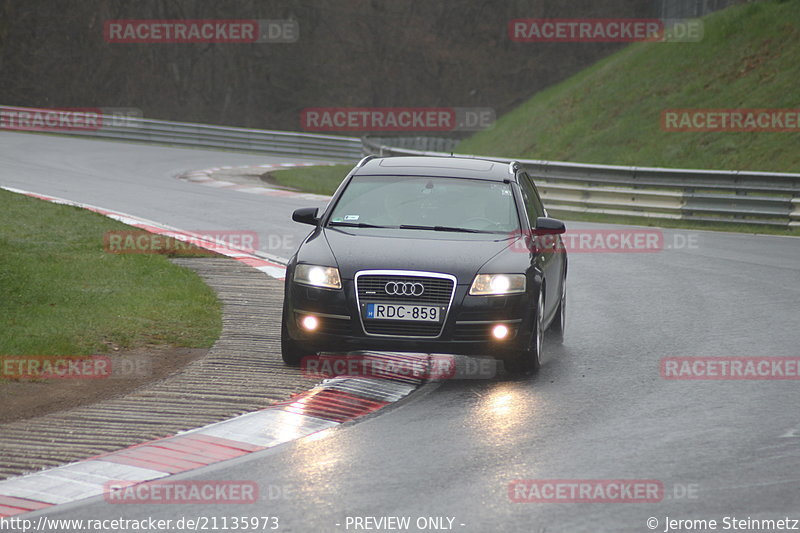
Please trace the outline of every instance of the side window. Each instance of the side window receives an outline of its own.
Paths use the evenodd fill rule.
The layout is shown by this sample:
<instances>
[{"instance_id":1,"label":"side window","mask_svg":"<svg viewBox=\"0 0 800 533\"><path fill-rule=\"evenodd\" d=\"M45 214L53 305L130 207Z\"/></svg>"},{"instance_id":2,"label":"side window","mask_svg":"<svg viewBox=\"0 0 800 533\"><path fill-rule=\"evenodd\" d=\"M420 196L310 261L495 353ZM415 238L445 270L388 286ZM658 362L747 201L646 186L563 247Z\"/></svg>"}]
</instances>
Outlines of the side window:
<instances>
[{"instance_id":1,"label":"side window","mask_svg":"<svg viewBox=\"0 0 800 533\"><path fill-rule=\"evenodd\" d=\"M544 208L532 182L526 173L521 173L519 181L521 190L526 209L531 226L535 226L537 217L545 216Z\"/></svg>"}]
</instances>

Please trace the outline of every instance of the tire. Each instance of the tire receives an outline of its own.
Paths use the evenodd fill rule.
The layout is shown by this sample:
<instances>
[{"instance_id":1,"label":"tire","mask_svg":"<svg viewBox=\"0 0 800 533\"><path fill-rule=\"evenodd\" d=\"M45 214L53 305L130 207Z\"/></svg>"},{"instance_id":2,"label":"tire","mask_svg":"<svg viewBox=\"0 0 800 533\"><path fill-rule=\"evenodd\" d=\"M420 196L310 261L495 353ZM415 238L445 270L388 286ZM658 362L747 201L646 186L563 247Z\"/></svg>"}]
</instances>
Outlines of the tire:
<instances>
[{"instance_id":1,"label":"tire","mask_svg":"<svg viewBox=\"0 0 800 533\"><path fill-rule=\"evenodd\" d=\"M306 350L303 349L301 345L289 337L286 322L286 314L284 311L284 314L281 326L281 354L283 362L289 366L299 366L303 358L308 356L315 355Z\"/></svg>"},{"instance_id":2,"label":"tire","mask_svg":"<svg viewBox=\"0 0 800 533\"><path fill-rule=\"evenodd\" d=\"M531 339L527 348L516 353L511 357L503 362L507 372L515 374L534 374L540 370L543 339L544 334L543 327L543 317L544 305L542 291L540 291L537 300L537 307L534 319L534 330L531 335Z\"/></svg>"},{"instance_id":3,"label":"tire","mask_svg":"<svg viewBox=\"0 0 800 533\"><path fill-rule=\"evenodd\" d=\"M562 292L560 302L554 318L549 328L549 332L551 333L554 341L560 344L564 341L565 326L566 322L566 280L562 280Z\"/></svg>"}]
</instances>

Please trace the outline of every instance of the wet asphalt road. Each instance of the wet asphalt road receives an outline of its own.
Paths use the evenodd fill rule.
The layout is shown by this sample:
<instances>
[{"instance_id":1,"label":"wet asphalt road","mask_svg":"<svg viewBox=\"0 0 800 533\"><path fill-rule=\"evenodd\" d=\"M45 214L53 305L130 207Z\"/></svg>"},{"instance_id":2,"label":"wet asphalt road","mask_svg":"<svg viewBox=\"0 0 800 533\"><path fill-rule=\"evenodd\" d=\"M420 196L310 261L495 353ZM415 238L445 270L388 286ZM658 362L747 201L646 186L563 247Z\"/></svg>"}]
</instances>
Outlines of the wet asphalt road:
<instances>
[{"instance_id":1,"label":"wet asphalt road","mask_svg":"<svg viewBox=\"0 0 800 533\"><path fill-rule=\"evenodd\" d=\"M547 360L537 377L514 378L501 372L492 379L449 381L429 384L408 399L367 418L311 437L174 478L198 480L256 480L261 488L261 501L254 505L111 505L98 498L47 511L52 518L101 518L278 516L281 531L388 531L392 529L354 529L353 517L410 517L413 532L417 522L420 517L452 517L452 530L467 532L506 531L664 531L665 519L717 519L717 530L724 530L724 518L800 518L800 382L787 380L677 381L660 377L660 359L678 356L800 356L800 241L789 238L664 229L665 250L655 253L571 253L566 343L546 343ZM262 197L181 182L171 177L176 171L214 166L289 162L293 159L4 133L0 135L0 184L68 198L141 216L186 229L249 229L301 237L306 231L287 218L294 207L314 204L306 200ZM663 483L665 497L658 503L514 503L509 496L509 482L522 479L648 479ZM587 229L597 225L569 223L568 228ZM645 522L651 517L659 522L653 530Z\"/></svg>"},{"instance_id":2,"label":"wet asphalt road","mask_svg":"<svg viewBox=\"0 0 800 533\"><path fill-rule=\"evenodd\" d=\"M176 179L177 174L187 171L217 167L306 162L310 160L286 156L260 155L232 152L199 150L45 135L0 132L0 184L7 186L81 202L134 215L189 231L218 230L257 232L260 250L279 257L289 257L308 231L290 220L292 209L307 206L323 206L324 202L299 198L269 197L231 190L218 189Z\"/></svg>"}]
</instances>

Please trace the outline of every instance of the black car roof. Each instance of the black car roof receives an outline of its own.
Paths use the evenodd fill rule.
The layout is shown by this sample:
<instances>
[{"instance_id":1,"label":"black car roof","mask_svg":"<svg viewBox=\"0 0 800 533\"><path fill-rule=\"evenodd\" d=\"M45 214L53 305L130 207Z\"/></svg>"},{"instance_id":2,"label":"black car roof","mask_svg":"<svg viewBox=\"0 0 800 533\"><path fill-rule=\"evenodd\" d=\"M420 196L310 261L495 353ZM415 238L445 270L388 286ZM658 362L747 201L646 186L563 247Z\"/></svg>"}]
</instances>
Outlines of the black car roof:
<instances>
[{"instance_id":1,"label":"black car roof","mask_svg":"<svg viewBox=\"0 0 800 533\"><path fill-rule=\"evenodd\" d=\"M506 180L515 180L514 174L510 169L510 163L469 157L409 156L394 156L396 157L373 158L362 161L361 165L355 170L354 175L426 176L460 177L485 179L499 181Z\"/></svg>"}]
</instances>

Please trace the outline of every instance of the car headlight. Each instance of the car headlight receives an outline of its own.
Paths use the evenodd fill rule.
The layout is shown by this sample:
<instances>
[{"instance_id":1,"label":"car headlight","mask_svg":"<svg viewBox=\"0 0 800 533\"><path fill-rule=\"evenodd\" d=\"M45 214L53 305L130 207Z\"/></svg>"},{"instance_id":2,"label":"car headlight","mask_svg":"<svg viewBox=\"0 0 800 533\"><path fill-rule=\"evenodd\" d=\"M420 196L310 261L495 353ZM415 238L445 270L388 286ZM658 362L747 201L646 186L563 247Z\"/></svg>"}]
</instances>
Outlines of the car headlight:
<instances>
[{"instance_id":1,"label":"car headlight","mask_svg":"<svg viewBox=\"0 0 800 533\"><path fill-rule=\"evenodd\" d=\"M480 274L475 277L469 292L470 295L502 295L526 292L526 276L523 274Z\"/></svg>"},{"instance_id":2,"label":"car headlight","mask_svg":"<svg viewBox=\"0 0 800 533\"><path fill-rule=\"evenodd\" d=\"M336 267L332 267L304 264L298 264L295 269L293 278L295 282L316 287L332 289L342 289L341 281L339 271Z\"/></svg>"}]
</instances>

